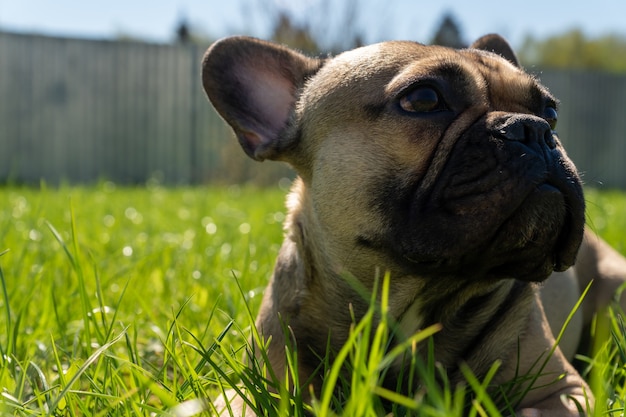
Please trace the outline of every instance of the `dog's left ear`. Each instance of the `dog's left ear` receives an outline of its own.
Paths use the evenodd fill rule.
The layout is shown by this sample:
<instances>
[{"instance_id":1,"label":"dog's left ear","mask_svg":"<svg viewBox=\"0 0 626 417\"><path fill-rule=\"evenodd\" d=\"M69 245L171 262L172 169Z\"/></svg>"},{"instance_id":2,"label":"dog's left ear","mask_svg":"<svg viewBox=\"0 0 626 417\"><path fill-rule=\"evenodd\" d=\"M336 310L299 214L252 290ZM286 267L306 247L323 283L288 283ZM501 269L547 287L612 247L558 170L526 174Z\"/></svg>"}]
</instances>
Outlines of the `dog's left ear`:
<instances>
[{"instance_id":1,"label":"dog's left ear","mask_svg":"<svg viewBox=\"0 0 626 417\"><path fill-rule=\"evenodd\" d=\"M470 48L483 50L495 53L506 59L519 68L520 66L519 62L513 50L507 41L499 35L495 34L489 34L481 37L472 44Z\"/></svg>"},{"instance_id":2,"label":"dog's left ear","mask_svg":"<svg viewBox=\"0 0 626 417\"><path fill-rule=\"evenodd\" d=\"M321 64L320 60L307 57L291 49L272 43L249 37L229 37L216 42L207 51L202 62L202 77L204 89L218 113L228 122L235 132L242 148L251 158L261 161L265 159L280 159L284 150L293 146L289 138L281 135L293 112L298 93L308 77L315 73Z\"/></svg>"}]
</instances>

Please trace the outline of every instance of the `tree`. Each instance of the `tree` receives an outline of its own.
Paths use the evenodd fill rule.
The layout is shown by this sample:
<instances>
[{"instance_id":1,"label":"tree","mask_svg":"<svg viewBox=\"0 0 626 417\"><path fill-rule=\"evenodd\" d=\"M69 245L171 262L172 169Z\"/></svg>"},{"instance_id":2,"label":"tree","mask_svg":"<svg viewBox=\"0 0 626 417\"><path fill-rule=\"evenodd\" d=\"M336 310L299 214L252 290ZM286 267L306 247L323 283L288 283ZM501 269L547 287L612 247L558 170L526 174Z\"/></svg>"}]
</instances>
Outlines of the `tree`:
<instances>
[{"instance_id":1,"label":"tree","mask_svg":"<svg viewBox=\"0 0 626 417\"><path fill-rule=\"evenodd\" d=\"M191 35L189 25L186 19L181 19L178 24L176 30L176 37L178 42L181 43L186 43L190 42L191 38Z\"/></svg>"},{"instance_id":2,"label":"tree","mask_svg":"<svg viewBox=\"0 0 626 417\"><path fill-rule=\"evenodd\" d=\"M568 68L573 69L599 70L622 73L626 72L626 37L613 34L590 39L579 29L575 29L540 41L531 36L527 36L518 54L522 63L526 66L536 66L546 68L564 69Z\"/></svg>"},{"instance_id":3,"label":"tree","mask_svg":"<svg viewBox=\"0 0 626 417\"><path fill-rule=\"evenodd\" d=\"M307 53L318 53L320 48L317 43L312 37L309 29L304 25L300 25L292 20L287 12L283 10L279 12L272 36L272 40L298 49Z\"/></svg>"},{"instance_id":4,"label":"tree","mask_svg":"<svg viewBox=\"0 0 626 417\"><path fill-rule=\"evenodd\" d=\"M454 48L462 48L467 47L467 43L463 39L461 32L460 27L451 13L447 12L444 16L433 38L430 43L436 45L446 46Z\"/></svg>"},{"instance_id":5,"label":"tree","mask_svg":"<svg viewBox=\"0 0 626 417\"><path fill-rule=\"evenodd\" d=\"M359 0L309 0L305 2L266 0L247 0L244 7L246 11L244 15L248 21L246 26L250 27L259 26L255 23L271 21L272 25L271 39L308 53L337 53L363 45L365 30L370 30L361 16L362 4ZM367 8L389 6L384 0L372 0L367 3Z\"/></svg>"}]
</instances>

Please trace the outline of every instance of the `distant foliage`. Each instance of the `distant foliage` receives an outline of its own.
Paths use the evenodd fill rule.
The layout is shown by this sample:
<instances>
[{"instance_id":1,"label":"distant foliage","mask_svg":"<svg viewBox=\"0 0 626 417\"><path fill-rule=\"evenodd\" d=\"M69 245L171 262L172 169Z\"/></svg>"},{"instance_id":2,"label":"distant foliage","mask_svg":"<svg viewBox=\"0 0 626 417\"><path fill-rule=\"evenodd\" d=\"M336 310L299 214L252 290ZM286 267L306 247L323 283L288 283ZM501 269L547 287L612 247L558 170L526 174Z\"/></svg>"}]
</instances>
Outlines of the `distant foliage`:
<instances>
[{"instance_id":1,"label":"distant foliage","mask_svg":"<svg viewBox=\"0 0 626 417\"><path fill-rule=\"evenodd\" d=\"M320 48L317 42L311 33L310 29L306 26L295 22L286 11L283 10L279 12L272 36L272 40L279 43L291 46L307 53L318 53Z\"/></svg>"},{"instance_id":2,"label":"distant foliage","mask_svg":"<svg viewBox=\"0 0 626 417\"><path fill-rule=\"evenodd\" d=\"M626 36L613 34L595 38L589 38L578 28L565 33L544 39L537 39L530 35L525 40L522 47L519 51L519 57L525 66L537 66L545 68L599 70L617 73L626 73Z\"/></svg>"},{"instance_id":3,"label":"distant foliage","mask_svg":"<svg viewBox=\"0 0 626 417\"><path fill-rule=\"evenodd\" d=\"M457 22L452 13L446 13L443 18L430 43L432 44L456 48L463 48L468 46L464 40L460 26Z\"/></svg>"},{"instance_id":4,"label":"distant foliage","mask_svg":"<svg viewBox=\"0 0 626 417\"><path fill-rule=\"evenodd\" d=\"M313 0L302 4L294 2L278 2L267 0L258 0L262 5L262 11L270 21L274 22L271 40L281 43L310 54L327 53L338 53L364 45L363 34L368 28L363 26L360 4L359 0ZM379 6L383 2L375 1L369 7Z\"/></svg>"}]
</instances>

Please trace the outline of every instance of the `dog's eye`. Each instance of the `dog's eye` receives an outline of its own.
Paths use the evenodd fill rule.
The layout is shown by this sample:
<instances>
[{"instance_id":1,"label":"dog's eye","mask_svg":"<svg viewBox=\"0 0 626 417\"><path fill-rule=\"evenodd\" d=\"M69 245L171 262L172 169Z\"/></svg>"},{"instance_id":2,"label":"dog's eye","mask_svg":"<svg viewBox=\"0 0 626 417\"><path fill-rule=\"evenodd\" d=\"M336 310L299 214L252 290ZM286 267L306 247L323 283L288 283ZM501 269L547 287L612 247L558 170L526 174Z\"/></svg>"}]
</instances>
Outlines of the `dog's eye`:
<instances>
[{"instance_id":1,"label":"dog's eye","mask_svg":"<svg viewBox=\"0 0 626 417\"><path fill-rule=\"evenodd\" d=\"M558 118L558 114L555 106L551 105L550 105L545 108L543 116L544 118L549 124L553 131L556 127L557 122Z\"/></svg>"},{"instance_id":2,"label":"dog's eye","mask_svg":"<svg viewBox=\"0 0 626 417\"><path fill-rule=\"evenodd\" d=\"M408 112L415 113L422 113L435 111L441 109L441 100L437 91L430 87L425 86L415 89L400 98L399 104L402 109Z\"/></svg>"}]
</instances>

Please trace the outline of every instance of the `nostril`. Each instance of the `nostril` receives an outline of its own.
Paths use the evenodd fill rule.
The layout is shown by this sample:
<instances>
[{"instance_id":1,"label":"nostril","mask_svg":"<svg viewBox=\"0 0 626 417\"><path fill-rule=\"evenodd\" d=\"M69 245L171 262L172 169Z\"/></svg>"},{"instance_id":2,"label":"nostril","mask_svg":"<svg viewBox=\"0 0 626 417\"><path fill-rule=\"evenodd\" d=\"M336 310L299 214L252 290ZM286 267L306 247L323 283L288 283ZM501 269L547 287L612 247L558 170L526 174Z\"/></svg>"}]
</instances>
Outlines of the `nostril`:
<instances>
[{"instance_id":1,"label":"nostril","mask_svg":"<svg viewBox=\"0 0 626 417\"><path fill-rule=\"evenodd\" d=\"M506 140L522 142L528 144L536 144L540 146L546 146L550 149L556 149L556 141L550 126L545 120L531 115L521 114L514 114L503 118L497 121L492 131L494 136Z\"/></svg>"}]
</instances>

